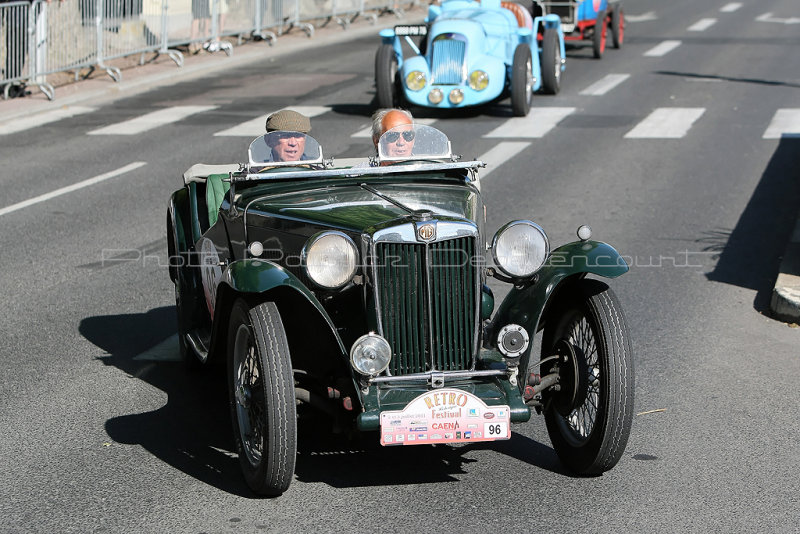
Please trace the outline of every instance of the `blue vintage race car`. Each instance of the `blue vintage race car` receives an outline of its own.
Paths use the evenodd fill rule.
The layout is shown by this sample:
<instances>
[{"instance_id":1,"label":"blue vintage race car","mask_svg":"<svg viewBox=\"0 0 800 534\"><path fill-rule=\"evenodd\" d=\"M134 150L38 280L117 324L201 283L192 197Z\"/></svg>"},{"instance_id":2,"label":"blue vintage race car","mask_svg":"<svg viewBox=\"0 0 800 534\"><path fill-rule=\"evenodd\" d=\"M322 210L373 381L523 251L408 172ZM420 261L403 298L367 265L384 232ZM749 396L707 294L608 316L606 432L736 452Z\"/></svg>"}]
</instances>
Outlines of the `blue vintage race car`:
<instances>
[{"instance_id":1,"label":"blue vintage race car","mask_svg":"<svg viewBox=\"0 0 800 534\"><path fill-rule=\"evenodd\" d=\"M391 107L404 103L433 108L459 108L484 104L510 95L514 116L528 115L533 91L555 94L560 90L561 75L565 67L564 37L559 16L552 13L534 17L529 10L518 3L495 0L468 1L464 0L445 0L441 6L430 5L425 25L404 25L380 31L382 42L376 54L375 75L378 107ZM410 49L413 53L406 55L405 49Z\"/></svg>"}]
</instances>

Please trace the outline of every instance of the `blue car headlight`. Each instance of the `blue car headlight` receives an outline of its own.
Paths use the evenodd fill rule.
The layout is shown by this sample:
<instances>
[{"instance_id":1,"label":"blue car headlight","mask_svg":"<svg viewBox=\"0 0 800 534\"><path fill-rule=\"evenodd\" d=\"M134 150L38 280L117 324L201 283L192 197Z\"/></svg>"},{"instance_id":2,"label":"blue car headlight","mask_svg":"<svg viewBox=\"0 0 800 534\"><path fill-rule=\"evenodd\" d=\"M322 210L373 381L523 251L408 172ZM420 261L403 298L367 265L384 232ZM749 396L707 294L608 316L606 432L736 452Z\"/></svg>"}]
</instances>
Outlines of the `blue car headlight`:
<instances>
[{"instance_id":1,"label":"blue car headlight","mask_svg":"<svg viewBox=\"0 0 800 534\"><path fill-rule=\"evenodd\" d=\"M469 78L469 87L476 91L480 91L485 90L489 83L489 78L488 74L484 71L480 70L476 70L471 72Z\"/></svg>"},{"instance_id":2,"label":"blue car headlight","mask_svg":"<svg viewBox=\"0 0 800 534\"><path fill-rule=\"evenodd\" d=\"M416 91L420 91L426 86L427 82L424 72L414 70L410 72L406 77L406 85L409 90Z\"/></svg>"}]
</instances>

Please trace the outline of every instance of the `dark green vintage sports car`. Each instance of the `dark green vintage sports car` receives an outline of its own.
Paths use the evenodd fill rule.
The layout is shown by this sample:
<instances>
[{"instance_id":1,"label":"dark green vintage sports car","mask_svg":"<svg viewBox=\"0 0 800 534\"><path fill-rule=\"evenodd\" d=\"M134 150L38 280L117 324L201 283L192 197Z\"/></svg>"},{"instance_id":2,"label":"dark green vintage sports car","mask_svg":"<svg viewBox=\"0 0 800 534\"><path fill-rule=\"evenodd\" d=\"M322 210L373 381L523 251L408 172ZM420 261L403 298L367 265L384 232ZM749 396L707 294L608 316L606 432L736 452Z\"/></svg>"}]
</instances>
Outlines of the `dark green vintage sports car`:
<instances>
[{"instance_id":1,"label":"dark green vintage sports car","mask_svg":"<svg viewBox=\"0 0 800 534\"><path fill-rule=\"evenodd\" d=\"M181 353L187 361L203 365L217 360L226 366L236 449L247 484L255 493L275 495L286 491L294 475L299 415L316 407L341 426L376 434L382 446L480 442L510 438L511 424L528 422L533 410L544 415L554 449L565 466L579 474L599 474L613 467L624 452L632 421L634 373L629 334L619 301L605 283L586 275L614 278L629 270L612 246L592 240L587 226L578 229L579 240L551 251L543 228L528 220L509 221L490 240L484 232L485 212L478 179L481 161L458 161L445 134L428 126L403 127L383 134L376 157L342 166L324 158L318 142L302 133L272 132L252 141L246 165L194 166L184 174L184 186L171 196L167 217L170 275L175 285ZM513 286L497 308L486 277L494 277Z\"/></svg>"}]
</instances>

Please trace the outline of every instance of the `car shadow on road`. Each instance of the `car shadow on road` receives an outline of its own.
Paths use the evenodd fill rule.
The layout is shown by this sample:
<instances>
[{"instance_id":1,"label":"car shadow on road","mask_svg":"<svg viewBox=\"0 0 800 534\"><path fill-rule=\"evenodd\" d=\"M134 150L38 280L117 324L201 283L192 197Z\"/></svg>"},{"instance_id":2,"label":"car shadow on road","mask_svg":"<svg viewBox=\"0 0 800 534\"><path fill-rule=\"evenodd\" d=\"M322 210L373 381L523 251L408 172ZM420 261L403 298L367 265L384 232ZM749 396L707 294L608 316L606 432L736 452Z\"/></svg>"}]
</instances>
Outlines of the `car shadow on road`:
<instances>
[{"instance_id":1,"label":"car shadow on road","mask_svg":"<svg viewBox=\"0 0 800 534\"><path fill-rule=\"evenodd\" d=\"M706 249L712 252L719 252L719 259L713 271L707 274L709 280L738 286L756 291L753 305L756 311L769 314L770 301L781 258L794 227L800 201L800 137L782 137L748 203L724 244L720 242L712 249Z\"/></svg>"},{"instance_id":2,"label":"car shadow on road","mask_svg":"<svg viewBox=\"0 0 800 534\"><path fill-rule=\"evenodd\" d=\"M241 478L237 457L232 453L234 447L227 406L228 401L223 373L203 372L190 372L180 360L177 350L175 311L174 305L150 310L146 313L87 317L80 322L79 331L89 341L106 352L107 356L98 358L104 365L111 366L166 393L168 402L159 409L149 412L119 415L108 420L105 425L106 432L113 442L141 446L166 464L209 485L239 496L254 497Z\"/></svg>"}]
</instances>

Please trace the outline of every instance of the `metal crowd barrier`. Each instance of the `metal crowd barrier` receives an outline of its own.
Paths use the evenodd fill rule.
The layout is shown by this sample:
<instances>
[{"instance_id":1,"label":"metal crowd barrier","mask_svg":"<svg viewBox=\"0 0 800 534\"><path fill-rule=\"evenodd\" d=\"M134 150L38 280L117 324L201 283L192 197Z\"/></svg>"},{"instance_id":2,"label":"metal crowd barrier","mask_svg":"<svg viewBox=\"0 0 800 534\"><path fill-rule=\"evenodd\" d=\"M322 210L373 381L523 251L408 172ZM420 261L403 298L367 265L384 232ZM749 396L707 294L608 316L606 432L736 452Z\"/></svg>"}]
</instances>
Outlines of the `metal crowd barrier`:
<instances>
[{"instance_id":1,"label":"metal crowd barrier","mask_svg":"<svg viewBox=\"0 0 800 534\"><path fill-rule=\"evenodd\" d=\"M115 82L121 79L121 70L106 63L111 60L139 54L143 63L146 53L168 54L178 66L182 66L184 57L178 46L194 52L204 49L210 52L222 50L231 56L232 44L221 37L238 37L240 44L243 35L267 40L272 44L286 31L299 27L311 38L315 28L311 21L334 21L346 29L357 17L364 16L374 23L378 16L388 13L403 16L403 9L416 5L417 0L75 0L53 1L41 0L25 1L21 0L0 4L0 84L3 88L2 98L6 99L25 85L38 87L52 101L56 91L47 81L47 75L73 71L77 80L82 69L104 69Z\"/></svg>"}]
</instances>

